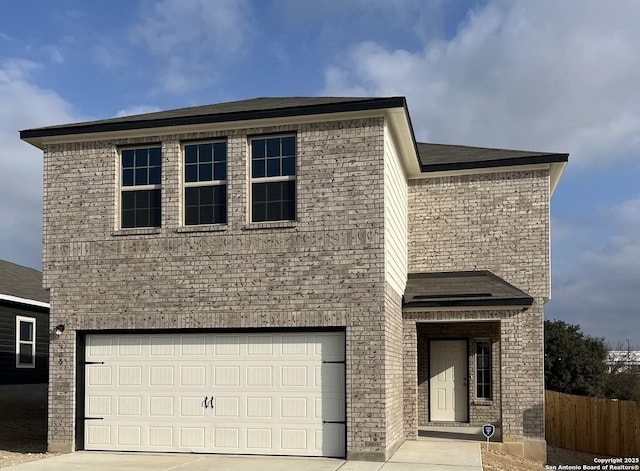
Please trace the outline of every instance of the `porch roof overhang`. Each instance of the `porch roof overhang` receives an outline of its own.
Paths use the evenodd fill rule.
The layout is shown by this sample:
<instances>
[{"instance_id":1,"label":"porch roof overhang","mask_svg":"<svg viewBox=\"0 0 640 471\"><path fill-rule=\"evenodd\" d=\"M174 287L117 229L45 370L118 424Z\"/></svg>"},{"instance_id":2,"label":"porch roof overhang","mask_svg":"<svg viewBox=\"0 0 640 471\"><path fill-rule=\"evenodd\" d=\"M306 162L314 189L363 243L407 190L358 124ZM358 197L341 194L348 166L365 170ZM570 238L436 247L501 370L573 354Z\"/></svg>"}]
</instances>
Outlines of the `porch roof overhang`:
<instances>
[{"instance_id":1,"label":"porch roof overhang","mask_svg":"<svg viewBox=\"0 0 640 471\"><path fill-rule=\"evenodd\" d=\"M496 275L486 270L466 271L444 272L414 273L409 274L403 301L403 308L465 307L509 306L518 307L529 307L533 302L533 298L523 291L515 287Z\"/></svg>"}]
</instances>

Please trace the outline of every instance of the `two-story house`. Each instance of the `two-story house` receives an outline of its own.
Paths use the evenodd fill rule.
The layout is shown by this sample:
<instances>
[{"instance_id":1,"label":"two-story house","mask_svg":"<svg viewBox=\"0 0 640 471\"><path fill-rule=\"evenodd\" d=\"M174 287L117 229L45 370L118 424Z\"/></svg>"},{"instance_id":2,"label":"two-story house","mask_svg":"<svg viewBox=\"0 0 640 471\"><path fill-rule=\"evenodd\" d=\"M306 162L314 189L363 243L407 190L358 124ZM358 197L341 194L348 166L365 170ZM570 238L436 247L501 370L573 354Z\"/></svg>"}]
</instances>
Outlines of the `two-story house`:
<instances>
[{"instance_id":1,"label":"two-story house","mask_svg":"<svg viewBox=\"0 0 640 471\"><path fill-rule=\"evenodd\" d=\"M21 131L21 138L44 151L44 283L51 296L51 327L62 323L66 330L51 343L48 446L51 451L95 450L160 451L331 456L383 461L424 426L470 427L489 422L499 427L505 450L544 460L543 305L550 295L549 256L549 201L567 161L567 155L417 143L404 98L296 98L264 98Z\"/></svg>"}]
</instances>

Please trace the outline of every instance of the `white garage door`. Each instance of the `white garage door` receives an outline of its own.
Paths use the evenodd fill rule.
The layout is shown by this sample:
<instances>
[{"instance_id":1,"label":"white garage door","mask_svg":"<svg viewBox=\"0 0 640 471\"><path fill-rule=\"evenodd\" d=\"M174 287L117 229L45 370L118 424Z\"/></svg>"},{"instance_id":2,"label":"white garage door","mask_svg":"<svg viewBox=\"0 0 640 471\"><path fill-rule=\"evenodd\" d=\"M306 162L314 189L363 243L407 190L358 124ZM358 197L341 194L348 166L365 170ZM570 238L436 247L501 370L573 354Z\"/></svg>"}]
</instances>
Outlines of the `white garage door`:
<instances>
[{"instance_id":1,"label":"white garage door","mask_svg":"<svg viewBox=\"0 0 640 471\"><path fill-rule=\"evenodd\" d=\"M86 335L85 398L85 449L90 450L155 451L322 456L341 457L345 455L345 417L344 334L335 332L305 333L122 335Z\"/></svg>"}]
</instances>

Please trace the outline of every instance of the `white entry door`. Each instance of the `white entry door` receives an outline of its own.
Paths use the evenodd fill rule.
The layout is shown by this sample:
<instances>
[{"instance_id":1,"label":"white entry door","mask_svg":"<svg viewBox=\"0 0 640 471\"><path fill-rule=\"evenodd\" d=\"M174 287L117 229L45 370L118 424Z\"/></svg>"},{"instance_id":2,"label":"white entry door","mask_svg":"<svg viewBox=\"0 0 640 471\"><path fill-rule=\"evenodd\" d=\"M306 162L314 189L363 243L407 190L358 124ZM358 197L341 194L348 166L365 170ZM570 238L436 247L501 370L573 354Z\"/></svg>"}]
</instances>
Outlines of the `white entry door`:
<instances>
[{"instance_id":1,"label":"white entry door","mask_svg":"<svg viewBox=\"0 0 640 471\"><path fill-rule=\"evenodd\" d=\"M467 381L468 373L467 342L463 340L431 340L430 345L430 387L429 391L430 403L430 421L437 421L464 422L468 420L468 388Z\"/></svg>"},{"instance_id":2,"label":"white entry door","mask_svg":"<svg viewBox=\"0 0 640 471\"><path fill-rule=\"evenodd\" d=\"M84 449L91 450L264 454L343 457L345 453L345 351L344 332L324 332L268 333L138 334L86 335Z\"/></svg>"}]
</instances>

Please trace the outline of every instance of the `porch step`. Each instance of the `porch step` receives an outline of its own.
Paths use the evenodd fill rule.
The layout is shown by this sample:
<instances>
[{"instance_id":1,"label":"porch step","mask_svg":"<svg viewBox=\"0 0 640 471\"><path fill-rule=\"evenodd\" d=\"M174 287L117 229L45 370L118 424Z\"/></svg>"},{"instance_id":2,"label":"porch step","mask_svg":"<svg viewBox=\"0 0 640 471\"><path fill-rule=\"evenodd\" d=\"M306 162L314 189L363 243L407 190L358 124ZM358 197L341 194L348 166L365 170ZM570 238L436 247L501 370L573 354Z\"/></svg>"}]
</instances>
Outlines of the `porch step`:
<instances>
[{"instance_id":1,"label":"porch step","mask_svg":"<svg viewBox=\"0 0 640 471\"><path fill-rule=\"evenodd\" d=\"M482 426L454 426L432 425L418 426L418 440L455 440L478 441L484 442L487 440L482 433ZM501 441L501 428L496 428L494 436L490 438L492 442L497 442Z\"/></svg>"}]
</instances>

